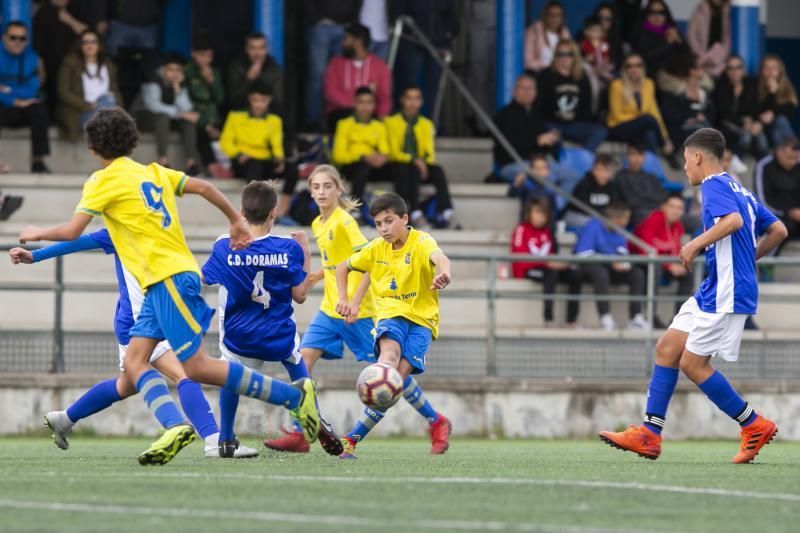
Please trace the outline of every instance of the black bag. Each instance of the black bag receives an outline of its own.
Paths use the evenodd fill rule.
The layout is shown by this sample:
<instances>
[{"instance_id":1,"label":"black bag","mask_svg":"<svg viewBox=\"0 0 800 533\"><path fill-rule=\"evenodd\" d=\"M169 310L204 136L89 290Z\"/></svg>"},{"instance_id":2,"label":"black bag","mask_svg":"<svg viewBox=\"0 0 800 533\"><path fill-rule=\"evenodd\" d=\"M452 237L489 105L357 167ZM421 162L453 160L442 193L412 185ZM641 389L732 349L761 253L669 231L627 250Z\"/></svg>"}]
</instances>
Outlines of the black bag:
<instances>
[{"instance_id":1,"label":"black bag","mask_svg":"<svg viewBox=\"0 0 800 533\"><path fill-rule=\"evenodd\" d=\"M292 201L289 211L289 216L295 221L301 225L306 226L310 226L312 221L320 214L319 208L312 198L309 190L305 189L296 193Z\"/></svg>"}]
</instances>

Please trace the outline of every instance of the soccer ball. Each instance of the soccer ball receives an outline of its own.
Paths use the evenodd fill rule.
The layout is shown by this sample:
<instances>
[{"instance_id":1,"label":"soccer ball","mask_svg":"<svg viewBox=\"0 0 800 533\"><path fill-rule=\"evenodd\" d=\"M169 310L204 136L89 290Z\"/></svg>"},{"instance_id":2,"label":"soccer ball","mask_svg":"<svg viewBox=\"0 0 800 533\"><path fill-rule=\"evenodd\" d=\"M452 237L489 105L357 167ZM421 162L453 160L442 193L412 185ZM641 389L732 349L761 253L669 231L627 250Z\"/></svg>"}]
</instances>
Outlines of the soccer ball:
<instances>
[{"instance_id":1,"label":"soccer ball","mask_svg":"<svg viewBox=\"0 0 800 533\"><path fill-rule=\"evenodd\" d=\"M357 390L360 400L368 407L383 411L393 406L399 399L403 391L403 379L396 369L385 363L375 363L365 368L360 374L357 381Z\"/></svg>"}]
</instances>

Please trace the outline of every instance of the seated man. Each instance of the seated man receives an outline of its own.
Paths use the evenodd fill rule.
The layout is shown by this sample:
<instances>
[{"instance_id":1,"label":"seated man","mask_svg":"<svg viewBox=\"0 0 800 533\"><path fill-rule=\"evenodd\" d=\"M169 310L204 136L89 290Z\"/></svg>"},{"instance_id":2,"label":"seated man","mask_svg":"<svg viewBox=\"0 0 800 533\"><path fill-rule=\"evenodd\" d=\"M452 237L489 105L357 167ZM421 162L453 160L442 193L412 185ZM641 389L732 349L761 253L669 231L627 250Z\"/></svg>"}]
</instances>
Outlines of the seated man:
<instances>
[{"instance_id":1,"label":"seated man","mask_svg":"<svg viewBox=\"0 0 800 533\"><path fill-rule=\"evenodd\" d=\"M26 25L20 21L9 21L3 35L3 46L0 50L0 128L5 127L15 128L29 125L31 133L32 152L31 173L49 173L50 171L43 161L50 151L48 135L49 120L47 107L38 96L40 81L38 72L39 58L28 44L29 37Z\"/></svg>"},{"instance_id":2,"label":"seated man","mask_svg":"<svg viewBox=\"0 0 800 533\"><path fill-rule=\"evenodd\" d=\"M635 235L657 250L658 255L679 256L682 245L681 241L684 231L681 219L685 210L685 203L680 193L671 193L662 203L659 209L653 210L634 230ZM662 265L663 269L663 275L662 279L668 283L674 279L678 284L676 294L682 298L675 303L674 310L676 315L682 304L693 292L694 282L692 274L679 263L667 263ZM630 249L632 253L645 255L644 251L631 244ZM664 323L654 316L654 321L658 327L663 327Z\"/></svg>"},{"instance_id":3,"label":"seated man","mask_svg":"<svg viewBox=\"0 0 800 533\"><path fill-rule=\"evenodd\" d=\"M386 178L384 168L388 160L389 150L388 139L385 125L372 117L375 107L375 96L369 87L362 87L357 90L354 99L355 111L353 115L338 122L333 142L333 163L339 167L346 179L352 182L351 195L361 201L362 208L368 204L365 197L366 184L369 180L378 181ZM366 219L363 212L355 212L353 217L362 222Z\"/></svg>"},{"instance_id":4,"label":"seated man","mask_svg":"<svg viewBox=\"0 0 800 533\"><path fill-rule=\"evenodd\" d=\"M627 151L627 167L620 170L614 179L621 199L631 207L632 213L631 221L634 227L640 223L664 202L667 194L657 176L647 172L643 169L646 151L643 143L628 144Z\"/></svg>"},{"instance_id":5,"label":"seated man","mask_svg":"<svg viewBox=\"0 0 800 533\"><path fill-rule=\"evenodd\" d=\"M278 223L294 225L293 221L286 218L290 205L291 198L298 180L297 166L285 161L283 141L283 122L277 115L270 113L271 95L269 86L259 79L251 84L248 93L249 108L245 111L231 111L227 117L220 138L220 148L231 160L235 176L249 181L270 179L281 177L284 181L277 208Z\"/></svg>"},{"instance_id":6,"label":"seated man","mask_svg":"<svg viewBox=\"0 0 800 533\"><path fill-rule=\"evenodd\" d=\"M785 225L789 233L789 239L797 239L800 235L800 140L793 137L785 140L773 150L773 154L759 161L756 167L754 181L755 189L760 202L781 220ZM787 241L777 247L776 256Z\"/></svg>"},{"instance_id":7,"label":"seated man","mask_svg":"<svg viewBox=\"0 0 800 533\"><path fill-rule=\"evenodd\" d=\"M370 35L368 28L356 22L347 27L342 43L342 56L336 56L331 59L325 71L323 85L328 127L330 131L334 131L339 120L348 116L353 112L352 103L357 90L364 86L369 87L375 96L377 117L382 118L391 111L391 74L386 64L374 54L369 53Z\"/></svg>"},{"instance_id":8,"label":"seated man","mask_svg":"<svg viewBox=\"0 0 800 533\"><path fill-rule=\"evenodd\" d=\"M575 187L573 194L577 199L600 211L613 202L619 199L619 189L613 179L613 158L607 154L598 154L591 169L581 181ZM592 217L586 214L576 204L568 204L564 218L568 226L578 229L587 224Z\"/></svg>"},{"instance_id":9,"label":"seated man","mask_svg":"<svg viewBox=\"0 0 800 533\"><path fill-rule=\"evenodd\" d=\"M645 272L623 260L611 264L585 263L581 268L584 279L593 283L595 296L599 297L607 295L611 284L624 284L629 286L629 295L633 298L642 298L645 294ZM593 218L581 230L574 251L579 256L600 255L619 255L623 257L628 256L628 249L625 238L598 219ZM630 220L630 209L623 203L616 201L611 203L605 208L604 213L609 220L620 227L626 227ZM629 305L629 316L628 329L645 330L647 323L641 312L642 304L641 300L630 300ZM598 298L596 303L602 329L609 331L615 330L617 326L610 312L609 301Z\"/></svg>"},{"instance_id":10,"label":"seated man","mask_svg":"<svg viewBox=\"0 0 800 533\"><path fill-rule=\"evenodd\" d=\"M386 118L384 122L387 130L390 154L387 170L394 180L395 190L408 204L412 225L419 228L429 225L420 208L419 188L420 183L429 182L436 188L436 209L443 226L448 227L452 226L454 221L452 203L445 174L440 166L436 164L434 142L435 132L433 122L420 114L423 102L421 89L417 86L408 86L400 97L401 108L399 112Z\"/></svg>"}]
</instances>

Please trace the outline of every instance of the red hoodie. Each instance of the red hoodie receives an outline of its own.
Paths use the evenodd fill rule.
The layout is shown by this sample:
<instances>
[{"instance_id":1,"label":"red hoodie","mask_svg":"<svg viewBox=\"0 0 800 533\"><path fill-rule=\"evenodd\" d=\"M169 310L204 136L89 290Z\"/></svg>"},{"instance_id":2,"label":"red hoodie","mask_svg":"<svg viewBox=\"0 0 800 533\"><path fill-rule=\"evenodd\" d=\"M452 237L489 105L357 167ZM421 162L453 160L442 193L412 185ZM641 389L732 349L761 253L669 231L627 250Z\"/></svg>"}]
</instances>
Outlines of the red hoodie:
<instances>
[{"instance_id":1,"label":"red hoodie","mask_svg":"<svg viewBox=\"0 0 800 533\"><path fill-rule=\"evenodd\" d=\"M553 250L553 241L551 232L549 227L541 228L537 228L529 223L519 223L513 231L510 246L511 253L525 254L545 257L551 255ZM540 261L538 262L516 262L512 263L512 274L514 278L525 278L528 270L546 268L546 261Z\"/></svg>"},{"instance_id":2,"label":"red hoodie","mask_svg":"<svg viewBox=\"0 0 800 533\"><path fill-rule=\"evenodd\" d=\"M336 56L331 59L324 74L324 92L326 113L343 108L352 108L356 90L363 86L370 86L376 94L376 113L378 117L383 117L391 111L391 74L386 64L379 58L373 54L369 54L362 60L349 59L342 56Z\"/></svg>"},{"instance_id":3,"label":"red hoodie","mask_svg":"<svg viewBox=\"0 0 800 533\"><path fill-rule=\"evenodd\" d=\"M681 248L681 239L684 232L684 229L680 221L668 226L664 213L660 209L656 209L649 214L634 230L634 234L645 242L656 248L658 255L679 255ZM644 255L644 252L631 243L629 247L632 253ZM665 270L668 265L664 264Z\"/></svg>"}]
</instances>

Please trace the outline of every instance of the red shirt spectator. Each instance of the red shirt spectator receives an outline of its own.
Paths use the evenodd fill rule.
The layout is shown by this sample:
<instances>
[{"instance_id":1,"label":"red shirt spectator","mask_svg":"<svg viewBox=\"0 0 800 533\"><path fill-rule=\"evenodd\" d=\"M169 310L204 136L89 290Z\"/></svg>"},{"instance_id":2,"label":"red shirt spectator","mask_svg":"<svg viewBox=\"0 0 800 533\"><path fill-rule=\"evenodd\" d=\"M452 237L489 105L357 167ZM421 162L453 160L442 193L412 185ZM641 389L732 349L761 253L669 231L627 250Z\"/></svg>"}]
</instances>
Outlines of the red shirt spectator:
<instances>
[{"instance_id":1,"label":"red shirt spectator","mask_svg":"<svg viewBox=\"0 0 800 533\"><path fill-rule=\"evenodd\" d=\"M680 218L684 210L684 203L682 198L673 195L667 198L660 208L653 211L635 228L634 234L657 250L658 255L670 255L675 256L679 255L682 245L681 240L684 230ZM632 253L644 255L646 253L631 243L629 247ZM673 265L663 264L664 270L670 270Z\"/></svg>"},{"instance_id":2,"label":"red shirt spectator","mask_svg":"<svg viewBox=\"0 0 800 533\"><path fill-rule=\"evenodd\" d=\"M510 249L512 253L540 256L544 258L552 254L553 248L553 238L549 226L538 228L533 225L529 222L522 222L516 226L512 234ZM512 263L512 274L514 278L527 278L526 273L532 269L543 269L547 268L547 260L532 262L516 262Z\"/></svg>"}]
</instances>

